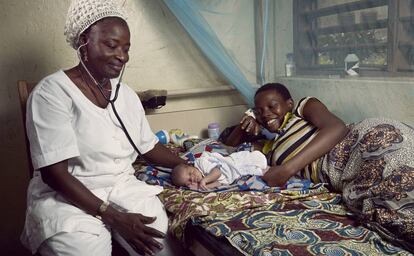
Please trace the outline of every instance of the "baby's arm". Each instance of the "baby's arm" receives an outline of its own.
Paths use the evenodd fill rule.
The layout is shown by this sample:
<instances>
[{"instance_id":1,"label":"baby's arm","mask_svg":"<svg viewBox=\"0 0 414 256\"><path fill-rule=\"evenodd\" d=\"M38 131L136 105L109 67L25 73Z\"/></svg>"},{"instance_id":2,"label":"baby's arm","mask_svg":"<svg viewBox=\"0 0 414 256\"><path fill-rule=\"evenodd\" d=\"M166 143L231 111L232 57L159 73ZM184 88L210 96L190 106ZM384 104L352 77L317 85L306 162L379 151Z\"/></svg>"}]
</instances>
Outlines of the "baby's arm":
<instances>
[{"instance_id":1,"label":"baby's arm","mask_svg":"<svg viewBox=\"0 0 414 256\"><path fill-rule=\"evenodd\" d=\"M200 182L200 188L204 190L208 190L209 189L208 185L213 182L216 182L219 178L221 176L221 172L219 168L216 167L212 169L209 174L204 177ZM217 187L216 185L215 187Z\"/></svg>"},{"instance_id":2,"label":"baby's arm","mask_svg":"<svg viewBox=\"0 0 414 256\"><path fill-rule=\"evenodd\" d=\"M209 189L213 189L218 187L222 185L219 181L215 181L213 182L209 183L205 186Z\"/></svg>"}]
</instances>

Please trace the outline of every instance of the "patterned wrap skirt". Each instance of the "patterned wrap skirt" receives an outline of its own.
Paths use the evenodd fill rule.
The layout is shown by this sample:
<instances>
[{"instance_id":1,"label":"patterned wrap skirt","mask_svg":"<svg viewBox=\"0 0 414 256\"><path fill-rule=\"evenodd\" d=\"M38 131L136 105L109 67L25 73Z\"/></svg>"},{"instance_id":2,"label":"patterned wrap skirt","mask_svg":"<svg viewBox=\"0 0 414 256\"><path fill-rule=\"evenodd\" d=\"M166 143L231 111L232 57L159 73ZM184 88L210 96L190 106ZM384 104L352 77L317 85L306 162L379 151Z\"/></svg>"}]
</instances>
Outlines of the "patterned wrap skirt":
<instances>
[{"instance_id":1,"label":"patterned wrap skirt","mask_svg":"<svg viewBox=\"0 0 414 256\"><path fill-rule=\"evenodd\" d=\"M406 248L412 252L414 251L414 128L393 120L377 118L371 118L350 126L350 131L345 138L324 157L321 164L322 174L327 177L334 190L342 191L344 203L361 223L378 232L381 236Z\"/></svg>"}]
</instances>

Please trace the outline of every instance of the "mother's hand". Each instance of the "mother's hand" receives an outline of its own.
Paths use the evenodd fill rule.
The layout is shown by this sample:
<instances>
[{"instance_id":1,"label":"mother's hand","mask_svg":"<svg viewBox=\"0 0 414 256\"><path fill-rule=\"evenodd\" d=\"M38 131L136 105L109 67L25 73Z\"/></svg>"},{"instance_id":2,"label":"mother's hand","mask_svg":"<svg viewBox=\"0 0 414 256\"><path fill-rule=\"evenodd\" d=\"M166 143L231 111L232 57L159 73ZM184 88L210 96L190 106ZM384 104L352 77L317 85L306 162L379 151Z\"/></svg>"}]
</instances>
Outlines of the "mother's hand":
<instances>
[{"instance_id":1,"label":"mother's hand","mask_svg":"<svg viewBox=\"0 0 414 256\"><path fill-rule=\"evenodd\" d=\"M245 115L240 122L241 129L247 133L247 134L256 136L257 135L258 135L261 130L261 127L257 120L250 116L246 115Z\"/></svg>"},{"instance_id":2,"label":"mother's hand","mask_svg":"<svg viewBox=\"0 0 414 256\"><path fill-rule=\"evenodd\" d=\"M291 171L287 169L284 165L279 165L281 166L274 166L270 167L268 171L264 174L262 178L269 186L274 187L283 187L293 174L291 174Z\"/></svg>"},{"instance_id":3,"label":"mother's hand","mask_svg":"<svg viewBox=\"0 0 414 256\"><path fill-rule=\"evenodd\" d=\"M152 255L163 249L163 245L153 238L164 238L165 234L153 228L146 226L146 224L153 223L156 219L155 217L151 217L145 216L141 214L135 213L128 213L118 212L114 215L112 211L112 215L109 222L107 223L120 234L137 252L141 254ZM103 221L107 217L107 213L105 211L102 215Z\"/></svg>"},{"instance_id":4,"label":"mother's hand","mask_svg":"<svg viewBox=\"0 0 414 256\"><path fill-rule=\"evenodd\" d=\"M258 135L261 129L261 127L257 121L252 117L248 115L244 115L241 120L239 124L235 127L227 138L224 142L227 145L231 146L236 147L242 143L248 141L249 137Z\"/></svg>"}]
</instances>

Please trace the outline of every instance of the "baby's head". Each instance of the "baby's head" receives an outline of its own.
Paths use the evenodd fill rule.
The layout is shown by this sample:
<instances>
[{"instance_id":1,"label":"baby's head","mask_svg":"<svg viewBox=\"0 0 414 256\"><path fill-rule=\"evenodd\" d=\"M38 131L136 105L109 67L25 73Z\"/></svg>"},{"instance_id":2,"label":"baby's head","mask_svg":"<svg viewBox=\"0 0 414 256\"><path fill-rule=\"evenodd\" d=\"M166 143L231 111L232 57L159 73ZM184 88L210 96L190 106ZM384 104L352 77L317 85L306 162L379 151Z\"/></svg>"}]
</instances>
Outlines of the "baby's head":
<instances>
[{"instance_id":1,"label":"baby's head","mask_svg":"<svg viewBox=\"0 0 414 256\"><path fill-rule=\"evenodd\" d=\"M200 171L195 167L190 165L184 164L179 164L172 170L171 177L172 183L177 186L189 186L192 184L197 184L203 177Z\"/></svg>"}]
</instances>

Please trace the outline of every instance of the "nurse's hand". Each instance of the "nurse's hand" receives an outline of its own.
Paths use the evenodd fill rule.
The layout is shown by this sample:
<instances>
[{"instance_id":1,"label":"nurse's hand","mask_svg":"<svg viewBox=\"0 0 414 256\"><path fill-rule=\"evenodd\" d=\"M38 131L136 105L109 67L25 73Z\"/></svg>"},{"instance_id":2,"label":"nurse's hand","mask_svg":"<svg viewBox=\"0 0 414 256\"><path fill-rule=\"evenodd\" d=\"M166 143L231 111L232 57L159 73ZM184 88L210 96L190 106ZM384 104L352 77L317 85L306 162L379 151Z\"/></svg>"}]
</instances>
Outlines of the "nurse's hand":
<instances>
[{"instance_id":1,"label":"nurse's hand","mask_svg":"<svg viewBox=\"0 0 414 256\"><path fill-rule=\"evenodd\" d=\"M103 221L108 224L118 232L138 253L148 255L154 255L159 251L163 249L163 245L153 238L164 238L165 234L153 228L146 226L146 225L154 222L156 218L154 217L148 217L141 214L133 213L125 213L119 212L112 208L110 211L108 207L108 210L103 213L102 216Z\"/></svg>"},{"instance_id":2,"label":"nurse's hand","mask_svg":"<svg viewBox=\"0 0 414 256\"><path fill-rule=\"evenodd\" d=\"M246 115L245 114L240 122L240 126L243 131L250 135L256 136L260 133L261 129L261 127L257 120L250 116Z\"/></svg>"}]
</instances>

